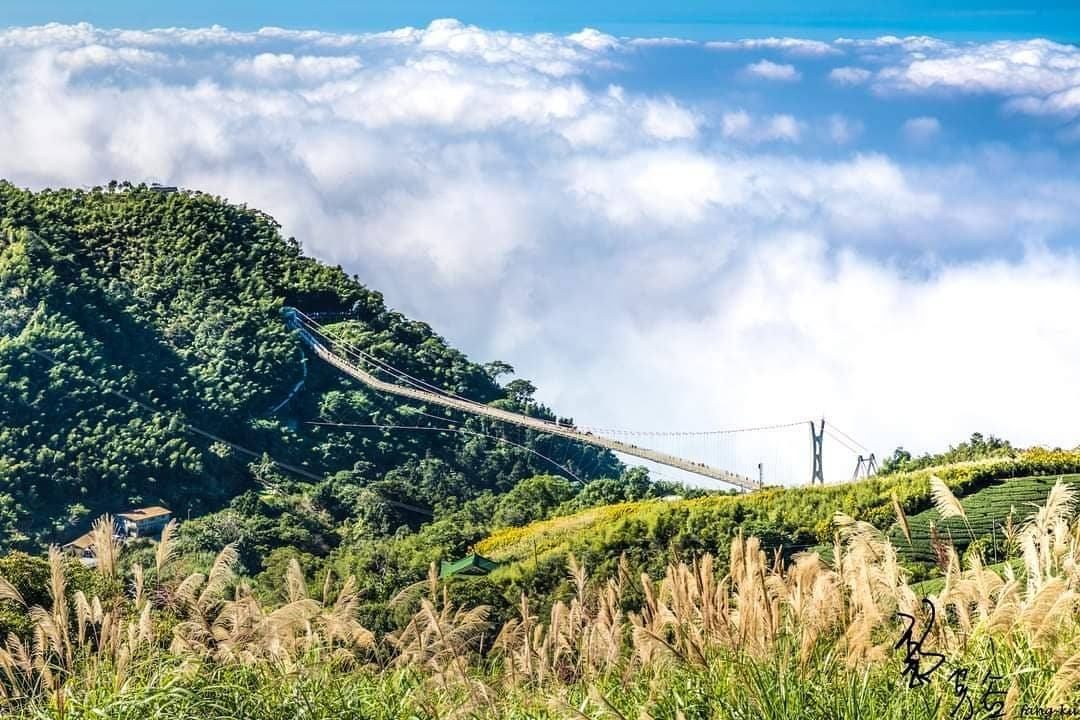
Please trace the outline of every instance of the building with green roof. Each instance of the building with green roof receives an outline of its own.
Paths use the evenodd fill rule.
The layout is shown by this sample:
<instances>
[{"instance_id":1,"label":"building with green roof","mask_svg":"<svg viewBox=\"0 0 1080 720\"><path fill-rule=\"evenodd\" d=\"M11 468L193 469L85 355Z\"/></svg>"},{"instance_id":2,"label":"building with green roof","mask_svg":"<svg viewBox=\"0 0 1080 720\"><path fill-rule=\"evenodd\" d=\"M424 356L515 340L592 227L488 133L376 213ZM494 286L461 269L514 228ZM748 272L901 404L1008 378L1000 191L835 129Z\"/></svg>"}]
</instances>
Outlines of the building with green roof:
<instances>
[{"instance_id":1,"label":"building with green roof","mask_svg":"<svg viewBox=\"0 0 1080 720\"><path fill-rule=\"evenodd\" d=\"M439 577L444 578L456 575L469 575L474 576L487 574L498 567L498 563L474 553L459 560L451 562L442 560Z\"/></svg>"}]
</instances>

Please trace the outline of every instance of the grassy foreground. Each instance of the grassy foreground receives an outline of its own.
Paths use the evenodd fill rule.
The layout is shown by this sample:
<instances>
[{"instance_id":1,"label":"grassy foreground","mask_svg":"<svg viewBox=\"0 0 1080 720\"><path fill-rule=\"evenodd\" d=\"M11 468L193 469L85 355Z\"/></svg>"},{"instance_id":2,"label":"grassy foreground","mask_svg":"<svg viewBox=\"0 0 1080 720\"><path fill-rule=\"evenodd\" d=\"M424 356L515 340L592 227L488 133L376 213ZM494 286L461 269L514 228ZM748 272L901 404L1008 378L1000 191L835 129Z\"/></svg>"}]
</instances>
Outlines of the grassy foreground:
<instances>
[{"instance_id":1,"label":"grassy foreground","mask_svg":"<svg viewBox=\"0 0 1080 720\"><path fill-rule=\"evenodd\" d=\"M520 597L518 617L497 629L487 622L487 608L461 608L434 575L397 596L405 618L396 632L377 638L357 622L358 598L352 578L309 588L297 563L283 577L286 603L266 608L231 574L236 552L226 547L208 573L173 578L172 527L165 533L151 568L136 567L122 578L106 522L98 524L100 586L126 589L89 598L81 590L68 597L64 561L55 549L50 553L49 606L28 608L33 625L26 638L11 634L0 652L0 709L15 718L626 718L866 718L1015 717L1080 701L1080 523L1072 522L1076 488L1059 482L1011 539L1023 568L989 569L972 553L963 569L954 550L942 588L922 602L908 583L891 541L873 526L839 513L832 561L804 553L785 567L769 559L756 538L734 537L727 572L720 575L711 556L668 566L663 578L631 577L625 561L611 577L592 579L572 557L568 567L571 591L540 618L527 595ZM6 580L0 582L0 600L19 604L20 592Z\"/></svg>"}]
</instances>

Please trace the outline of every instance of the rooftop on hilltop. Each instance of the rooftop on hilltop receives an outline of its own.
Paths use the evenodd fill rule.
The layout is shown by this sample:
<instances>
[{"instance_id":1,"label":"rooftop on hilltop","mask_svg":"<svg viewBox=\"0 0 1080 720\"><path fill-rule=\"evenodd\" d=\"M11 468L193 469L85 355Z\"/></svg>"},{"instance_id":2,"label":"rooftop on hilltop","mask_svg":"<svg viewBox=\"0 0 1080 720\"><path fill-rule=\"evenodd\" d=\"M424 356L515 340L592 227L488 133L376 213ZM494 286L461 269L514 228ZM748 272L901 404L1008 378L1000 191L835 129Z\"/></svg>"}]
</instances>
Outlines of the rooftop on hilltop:
<instances>
[{"instance_id":1,"label":"rooftop on hilltop","mask_svg":"<svg viewBox=\"0 0 1080 720\"><path fill-rule=\"evenodd\" d=\"M63 547L64 550L86 551L92 549L94 545L94 540L92 534L88 532L77 538L67 543Z\"/></svg>"},{"instance_id":2,"label":"rooftop on hilltop","mask_svg":"<svg viewBox=\"0 0 1080 720\"><path fill-rule=\"evenodd\" d=\"M150 506L152 507L140 508L125 512L118 513L118 517L132 521L139 521L171 515L171 510L161 506Z\"/></svg>"}]
</instances>

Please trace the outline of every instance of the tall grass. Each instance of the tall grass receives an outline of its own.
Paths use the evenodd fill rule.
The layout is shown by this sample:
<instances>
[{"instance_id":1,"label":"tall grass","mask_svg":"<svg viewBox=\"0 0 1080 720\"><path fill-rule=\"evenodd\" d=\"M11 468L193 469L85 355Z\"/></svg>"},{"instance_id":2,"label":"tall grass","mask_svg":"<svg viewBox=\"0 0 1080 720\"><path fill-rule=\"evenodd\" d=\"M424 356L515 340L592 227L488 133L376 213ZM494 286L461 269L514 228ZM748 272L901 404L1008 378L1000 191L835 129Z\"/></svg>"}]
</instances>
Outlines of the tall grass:
<instances>
[{"instance_id":1,"label":"tall grass","mask_svg":"<svg viewBox=\"0 0 1080 720\"><path fill-rule=\"evenodd\" d=\"M282 579L286 600L278 607L265 607L234 574L235 551L225 547L207 573L173 577L172 526L164 534L151 569L136 567L123 579L128 591L107 597L66 596L63 558L50 550L49 606L26 608L34 624L29 637L9 636L0 650L0 710L11 717L36 718L443 718L830 718L938 718L957 710L956 670L964 669L976 703L989 688L1013 717L1021 707L1058 705L1080 701L1080 523L1071 520L1076 500L1073 488L1061 483L1015 532L1022 570L988 568L971 552L963 568L952 550L942 587L923 602L909 584L891 542L872 525L838 513L832 558L802 553L786 564L767 555L756 538L734 537L725 573L710 555L670 564L661 578L633 577L624 561L610 577L594 578L572 556L567 569L570 591L541 616L528 595L517 597L517 616L497 629L488 622L487 608L461 608L435 574L402 592L395 601L411 609L411 617L395 632L378 639L357 621L358 600L354 578L328 579L312 593L298 564L291 563ZM898 641L905 627L900 612L926 627L932 610L936 618L920 651L944 655L945 662L924 686L909 689ZM98 572L117 579L119 549L102 529ZM13 585L0 579L0 600L23 603Z\"/></svg>"}]
</instances>

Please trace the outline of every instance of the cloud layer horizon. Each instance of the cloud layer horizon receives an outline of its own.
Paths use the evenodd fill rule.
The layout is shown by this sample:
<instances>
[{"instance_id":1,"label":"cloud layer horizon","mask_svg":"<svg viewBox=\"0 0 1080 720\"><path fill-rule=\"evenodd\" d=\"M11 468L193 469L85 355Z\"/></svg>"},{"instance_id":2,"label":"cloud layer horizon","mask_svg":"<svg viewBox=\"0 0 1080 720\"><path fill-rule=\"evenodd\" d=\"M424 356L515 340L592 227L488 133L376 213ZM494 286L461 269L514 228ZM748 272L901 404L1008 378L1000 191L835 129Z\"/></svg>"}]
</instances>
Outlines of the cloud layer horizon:
<instances>
[{"instance_id":1,"label":"cloud layer horizon","mask_svg":"<svg viewBox=\"0 0 1080 720\"><path fill-rule=\"evenodd\" d=\"M386 295L388 303L429 324L479 361L503 358L540 386L539 398L583 424L652 430L738 427L827 416L882 456L901 444L914 451L940 449L980 430L1023 444L1078 445L1071 419L1080 391L1070 371L1080 352L1079 172L1080 49L1047 41L948 42L926 37L823 41L781 37L715 42L613 37L591 29L568 35L507 33L440 19L425 27L358 35L267 28L251 34L220 28L121 31L69 24L0 30L0 177L31 187L103 185L111 179L170 183L217 194L268 211L316 257L340 265ZM726 448L727 462L747 475L764 460L773 481L803 482L808 471L808 433ZM826 462L831 477L850 475L855 456L834 445Z\"/></svg>"}]
</instances>

